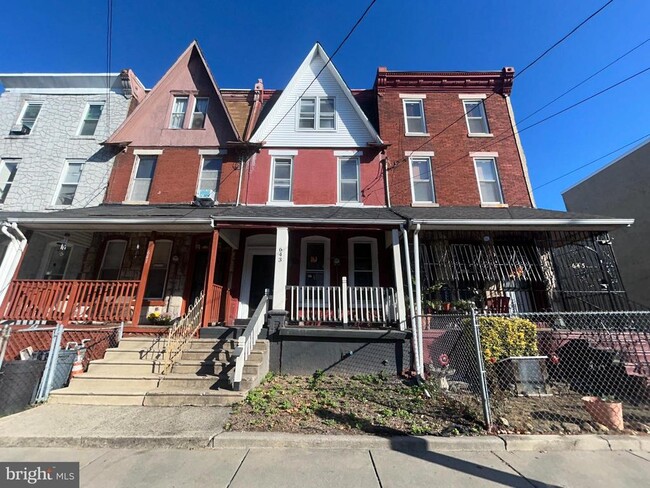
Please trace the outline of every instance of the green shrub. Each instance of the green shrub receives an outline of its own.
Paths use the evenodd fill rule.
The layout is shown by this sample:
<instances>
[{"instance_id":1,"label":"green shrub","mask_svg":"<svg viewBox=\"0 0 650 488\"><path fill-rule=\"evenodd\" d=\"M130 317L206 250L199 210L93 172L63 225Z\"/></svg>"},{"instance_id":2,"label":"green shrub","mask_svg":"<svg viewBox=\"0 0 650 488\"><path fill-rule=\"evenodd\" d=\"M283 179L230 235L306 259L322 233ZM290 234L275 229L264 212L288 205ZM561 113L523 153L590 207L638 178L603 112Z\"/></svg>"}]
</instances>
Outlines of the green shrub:
<instances>
[{"instance_id":1,"label":"green shrub","mask_svg":"<svg viewBox=\"0 0 650 488\"><path fill-rule=\"evenodd\" d=\"M481 338L481 344L485 360L491 362L495 362L508 357L517 356L533 356L538 355L537 338L537 328L535 324L529 320L518 318L496 317L479 317L479 323Z\"/></svg>"}]
</instances>

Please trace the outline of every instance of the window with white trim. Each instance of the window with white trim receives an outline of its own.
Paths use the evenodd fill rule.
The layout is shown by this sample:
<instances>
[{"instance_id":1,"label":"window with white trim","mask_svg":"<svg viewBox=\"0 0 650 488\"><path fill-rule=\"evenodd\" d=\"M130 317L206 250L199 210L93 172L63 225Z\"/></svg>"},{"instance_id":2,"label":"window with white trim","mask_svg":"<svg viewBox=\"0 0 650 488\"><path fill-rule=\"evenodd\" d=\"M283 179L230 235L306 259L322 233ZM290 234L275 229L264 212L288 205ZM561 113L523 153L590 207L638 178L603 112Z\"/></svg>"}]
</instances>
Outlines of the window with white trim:
<instances>
[{"instance_id":1,"label":"window with white trim","mask_svg":"<svg viewBox=\"0 0 650 488\"><path fill-rule=\"evenodd\" d=\"M276 202L290 202L292 198L292 175L293 157L274 157L273 160L272 185L271 192L271 201Z\"/></svg>"},{"instance_id":2,"label":"window with white trim","mask_svg":"<svg viewBox=\"0 0 650 488\"><path fill-rule=\"evenodd\" d=\"M495 158L474 158L474 161L481 199L481 202L485 204L503 204L503 197L497 171Z\"/></svg>"},{"instance_id":3,"label":"window with white trim","mask_svg":"<svg viewBox=\"0 0 650 488\"><path fill-rule=\"evenodd\" d=\"M404 99L403 103L405 120L406 134L426 134L426 127L423 103L423 99Z\"/></svg>"},{"instance_id":4,"label":"window with white trim","mask_svg":"<svg viewBox=\"0 0 650 488\"><path fill-rule=\"evenodd\" d=\"M71 205L74 199L77 190L84 164L84 161L66 161L60 180L55 198L53 204L56 205Z\"/></svg>"},{"instance_id":5,"label":"window with white trim","mask_svg":"<svg viewBox=\"0 0 650 488\"><path fill-rule=\"evenodd\" d=\"M148 201L152 180L154 174L157 161L157 156L144 156L138 156L137 165L131 185L131 189L129 199L131 201Z\"/></svg>"},{"instance_id":6,"label":"window with white trim","mask_svg":"<svg viewBox=\"0 0 650 488\"><path fill-rule=\"evenodd\" d=\"M488 124L483 100L463 100L463 104L466 116L469 135L482 134L489 134L489 128Z\"/></svg>"},{"instance_id":7,"label":"window with white trim","mask_svg":"<svg viewBox=\"0 0 650 488\"><path fill-rule=\"evenodd\" d=\"M427 157L410 157L410 161L412 192L413 202L420 203L435 203L435 198L431 161L431 158Z\"/></svg>"},{"instance_id":8,"label":"window with white trim","mask_svg":"<svg viewBox=\"0 0 650 488\"><path fill-rule=\"evenodd\" d=\"M170 123L170 128L175 129L182 129L189 100L189 97L185 96L175 96L174 99L171 116Z\"/></svg>"},{"instance_id":9,"label":"window with white trim","mask_svg":"<svg viewBox=\"0 0 650 488\"><path fill-rule=\"evenodd\" d=\"M173 244L171 240L156 240L150 268L148 275L145 291L145 298L150 299L160 299L164 298L169 265L171 254Z\"/></svg>"},{"instance_id":10,"label":"window with white trim","mask_svg":"<svg viewBox=\"0 0 650 488\"><path fill-rule=\"evenodd\" d=\"M356 202L360 202L360 190L359 185L360 179L359 158L353 157L343 157L339 159L339 202L343 203Z\"/></svg>"},{"instance_id":11,"label":"window with white trim","mask_svg":"<svg viewBox=\"0 0 650 488\"><path fill-rule=\"evenodd\" d=\"M377 242L375 238L352 238L348 240L349 266L349 278L350 286L378 286L378 271L377 248Z\"/></svg>"},{"instance_id":12,"label":"window with white trim","mask_svg":"<svg viewBox=\"0 0 650 488\"><path fill-rule=\"evenodd\" d=\"M305 130L336 130L336 118L335 97L304 97L300 99L298 121L298 129Z\"/></svg>"},{"instance_id":13,"label":"window with white trim","mask_svg":"<svg viewBox=\"0 0 650 488\"><path fill-rule=\"evenodd\" d=\"M218 156L206 156L208 155L202 157L202 164L199 182L198 191L207 190L213 190L215 193L215 201L217 197L222 165L222 158Z\"/></svg>"},{"instance_id":14,"label":"window with white trim","mask_svg":"<svg viewBox=\"0 0 650 488\"><path fill-rule=\"evenodd\" d=\"M98 280L118 280L119 278L127 245L127 240L115 240L109 240L106 244L104 254L98 275Z\"/></svg>"},{"instance_id":15,"label":"window with white trim","mask_svg":"<svg viewBox=\"0 0 650 488\"><path fill-rule=\"evenodd\" d=\"M17 171L19 160L2 160L0 166L0 204L4 203L8 194L10 190Z\"/></svg>"},{"instance_id":16,"label":"window with white trim","mask_svg":"<svg viewBox=\"0 0 650 488\"><path fill-rule=\"evenodd\" d=\"M330 256L330 241L328 238L317 236L304 237L301 241L301 255L300 284L304 286L330 286L330 272L329 268Z\"/></svg>"},{"instance_id":17,"label":"window with white trim","mask_svg":"<svg viewBox=\"0 0 650 488\"><path fill-rule=\"evenodd\" d=\"M190 126L191 129L201 129L204 127L208 106L209 99L206 97L195 97L194 108L192 114Z\"/></svg>"},{"instance_id":18,"label":"window with white trim","mask_svg":"<svg viewBox=\"0 0 650 488\"><path fill-rule=\"evenodd\" d=\"M18 121L16 125L23 126L19 133L26 134L30 134L32 131L42 107L43 103L41 102L25 102L24 106Z\"/></svg>"},{"instance_id":19,"label":"window with white trim","mask_svg":"<svg viewBox=\"0 0 650 488\"><path fill-rule=\"evenodd\" d=\"M104 107L104 103L89 103L86 108L79 131L79 136L93 136L95 132Z\"/></svg>"}]
</instances>

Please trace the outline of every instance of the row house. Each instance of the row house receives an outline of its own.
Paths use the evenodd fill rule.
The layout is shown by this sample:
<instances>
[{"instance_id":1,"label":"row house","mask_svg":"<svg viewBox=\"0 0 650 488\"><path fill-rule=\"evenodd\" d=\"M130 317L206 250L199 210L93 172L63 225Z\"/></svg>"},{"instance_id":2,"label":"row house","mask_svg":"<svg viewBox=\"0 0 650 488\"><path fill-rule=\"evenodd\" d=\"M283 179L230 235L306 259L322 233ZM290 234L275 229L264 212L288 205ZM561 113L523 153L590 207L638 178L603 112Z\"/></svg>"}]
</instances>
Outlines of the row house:
<instances>
[{"instance_id":1,"label":"row house","mask_svg":"<svg viewBox=\"0 0 650 488\"><path fill-rule=\"evenodd\" d=\"M0 84L4 89L0 97L0 213L4 218L17 213L36 213L101 205L117 150L102 144L124 120L130 107L145 95L144 88L131 70L125 70L121 73L25 74L0 74ZM14 225L3 225L0 246L0 301L4 296L28 237L34 258L24 262L24 275L40 279L62 279L77 275L88 241L57 236L42 232L28 233L27 237ZM67 243L62 251L61 241Z\"/></svg>"},{"instance_id":2,"label":"row house","mask_svg":"<svg viewBox=\"0 0 650 488\"><path fill-rule=\"evenodd\" d=\"M631 305L622 284L607 231L634 222L629 219L611 219L536 208L522 146L518 134L510 97L514 75L513 68L484 72L402 72L379 68L375 83L381 135L388 147L387 152L391 210L407 219L413 244L416 315L433 313L456 306L465 310L470 305L493 312L527 312L551 310L591 311L629 309Z\"/></svg>"},{"instance_id":3,"label":"row house","mask_svg":"<svg viewBox=\"0 0 650 488\"><path fill-rule=\"evenodd\" d=\"M515 72L509 68L488 72L398 72L379 68L373 89L350 90L320 44L315 44L283 90L267 90L260 79L253 90L219 89L198 44L194 41L103 144L116 155L103 204L42 215L26 213L6 218L27 232L47 234L61 244L84 243L82 256L63 275L43 277L32 268L43 251L29 243L3 303L2 318L10 320L58 320L66 322L125 322L140 331L161 319L149 318L155 311L174 320L200 305L202 326L202 337L230 333L221 326L246 325L269 294L271 324L280 325L273 359L284 372L302 373L343 364L366 370L402 370L409 367L408 331L421 315L468 304L499 312L556 309L618 309L627 303L605 232L630 221L536 209L509 97Z\"/></svg>"}]
</instances>

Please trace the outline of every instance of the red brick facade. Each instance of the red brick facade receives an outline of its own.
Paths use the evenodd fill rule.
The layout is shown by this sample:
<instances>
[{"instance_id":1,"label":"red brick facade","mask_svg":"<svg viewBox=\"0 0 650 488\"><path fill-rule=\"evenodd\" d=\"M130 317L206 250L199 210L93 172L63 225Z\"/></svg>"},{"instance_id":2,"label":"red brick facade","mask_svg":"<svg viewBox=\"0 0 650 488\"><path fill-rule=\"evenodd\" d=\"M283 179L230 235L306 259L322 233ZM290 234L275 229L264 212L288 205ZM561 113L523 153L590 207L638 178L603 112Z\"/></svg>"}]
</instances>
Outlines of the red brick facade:
<instances>
[{"instance_id":1,"label":"red brick facade","mask_svg":"<svg viewBox=\"0 0 650 488\"><path fill-rule=\"evenodd\" d=\"M509 93L512 75L511 71L483 73L474 80L475 73L404 73L390 72L380 69L376 84L380 134L385 143L390 145L387 151L388 158L390 195L392 205L411 205L412 201L408 156L411 151L433 151L432 166L436 203L442 206L476 206L481 204L474 164L470 152L497 152L496 162L505 203L510 206L531 206L531 200L521 157L513 136L513 131L506 98ZM459 94L486 94L485 109L492 137L473 137L468 135L467 123L464 116L465 110ZM406 136L403 102L399 95L425 95L423 102L427 132L430 136Z\"/></svg>"},{"instance_id":2,"label":"red brick facade","mask_svg":"<svg viewBox=\"0 0 650 488\"><path fill-rule=\"evenodd\" d=\"M164 152L157 156L156 168L151 185L149 200L150 204L189 203L194 199L197 187L202 156L199 153L199 148L193 147L167 147L159 148ZM133 152L143 148L128 147L116 158L105 198L105 203L121 203L126 201L136 156ZM221 180L219 188L218 199L219 203L232 203L236 202L239 177L238 164L236 156L229 154L223 156Z\"/></svg>"}]
</instances>

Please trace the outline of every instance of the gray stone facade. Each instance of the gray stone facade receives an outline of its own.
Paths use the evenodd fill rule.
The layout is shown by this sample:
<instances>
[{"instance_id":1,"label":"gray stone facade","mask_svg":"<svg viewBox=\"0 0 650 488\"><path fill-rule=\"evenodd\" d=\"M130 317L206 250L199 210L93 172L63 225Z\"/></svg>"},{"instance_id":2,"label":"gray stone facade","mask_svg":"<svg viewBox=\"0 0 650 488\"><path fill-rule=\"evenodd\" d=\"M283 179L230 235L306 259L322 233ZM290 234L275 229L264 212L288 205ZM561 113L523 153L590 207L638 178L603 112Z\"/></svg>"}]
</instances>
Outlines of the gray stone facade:
<instances>
[{"instance_id":1,"label":"gray stone facade","mask_svg":"<svg viewBox=\"0 0 650 488\"><path fill-rule=\"evenodd\" d=\"M18 160L18 166L13 183L0 210L5 211L47 211L98 205L102 202L117 149L101 146L102 142L120 125L126 116L130 100L118 90L112 89L109 93L106 88L33 89L26 87L18 89L7 88L0 96L0 159ZM85 162L75 196L70 206L55 206L54 201L66 160L77 160ZM10 135L11 129L17 122L26 101L42 101L42 107L31 133L27 135ZM105 102L94 136L79 136L78 133L88 102Z\"/></svg>"}]
</instances>

